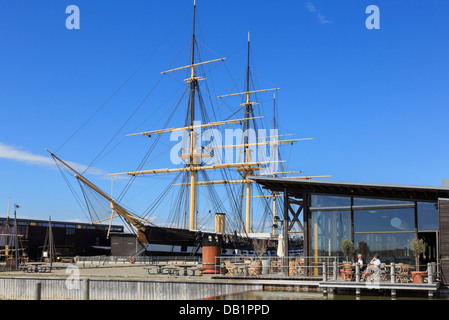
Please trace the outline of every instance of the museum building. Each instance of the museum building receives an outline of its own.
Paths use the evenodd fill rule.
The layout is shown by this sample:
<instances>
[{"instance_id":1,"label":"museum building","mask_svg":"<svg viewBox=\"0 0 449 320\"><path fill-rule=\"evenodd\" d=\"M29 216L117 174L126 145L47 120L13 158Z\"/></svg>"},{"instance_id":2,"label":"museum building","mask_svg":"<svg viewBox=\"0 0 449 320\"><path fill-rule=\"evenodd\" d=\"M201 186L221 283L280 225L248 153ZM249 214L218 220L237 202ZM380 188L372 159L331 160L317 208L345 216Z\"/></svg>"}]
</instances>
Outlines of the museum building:
<instances>
[{"instance_id":1,"label":"museum building","mask_svg":"<svg viewBox=\"0 0 449 320\"><path fill-rule=\"evenodd\" d=\"M325 181L305 180L286 178L269 178L252 176L252 179L267 189L284 194L284 225L292 226L296 222L304 233L304 256L315 257L336 256L344 260L344 254L341 248L342 239L350 239L354 245L354 254L361 253L368 263L376 252L383 263L403 263L415 265L415 258L410 244L415 237L423 239L427 245L419 260L420 265L425 265L430 262L437 262L440 267L441 274L449 279L449 186L438 187Z\"/></svg>"}]
</instances>

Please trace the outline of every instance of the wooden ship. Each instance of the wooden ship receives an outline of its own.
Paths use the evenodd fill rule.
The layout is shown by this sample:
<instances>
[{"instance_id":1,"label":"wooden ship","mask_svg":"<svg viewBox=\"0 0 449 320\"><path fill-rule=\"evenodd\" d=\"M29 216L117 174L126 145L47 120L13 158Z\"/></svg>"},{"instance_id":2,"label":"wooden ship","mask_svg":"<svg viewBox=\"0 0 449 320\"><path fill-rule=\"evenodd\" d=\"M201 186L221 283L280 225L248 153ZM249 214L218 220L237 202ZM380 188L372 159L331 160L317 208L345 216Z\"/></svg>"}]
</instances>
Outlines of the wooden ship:
<instances>
[{"instance_id":1,"label":"wooden ship","mask_svg":"<svg viewBox=\"0 0 449 320\"><path fill-rule=\"evenodd\" d=\"M86 188L109 206L108 216L102 218L94 212L94 201L88 199L87 192L83 192L84 199L95 224L119 217L128 225L142 246L134 254L161 255L200 255L205 247L212 246L219 247L218 255L227 255L253 252L255 240L268 242L267 254L276 254L277 224L276 207L282 208L282 199L276 194L269 194L249 178L253 175L283 176L300 171L282 171L284 161L279 159L279 144L291 144L303 139L279 139L284 135L274 134L250 139L249 134L243 134L241 143L227 145L212 143L205 147L199 143L199 130L213 128L217 129L234 125L242 127L242 132L257 131L256 122L263 117L256 115L254 106L259 103L252 99L258 94L269 92L276 92L279 88L257 90L251 87L250 37L248 32L246 78L244 91L219 96L220 100L230 97L244 97L239 109L243 111L241 117L219 121L203 121L210 119L203 114L207 110L200 93L200 83L207 80L200 71L204 65L223 62L225 58L200 61L196 52L196 40L195 29L196 5L194 1L192 32L189 61L188 65L163 71L163 75L174 73L181 71L187 71L185 82L188 99L185 122L182 126L129 134L129 136L141 136L150 137L153 142L151 150L155 149L161 135L180 131L187 135L184 144L178 153L182 166L174 168L144 169L140 166L137 170L111 174L112 177L129 175L131 183L138 177L162 174L176 174L180 182L171 182L161 193L155 202L164 203L168 188L178 188L179 207L185 217L182 223L171 226L154 224L148 219L129 210L110 194L102 190L58 156L47 150L60 166L74 175L82 188ZM213 213L215 224L213 229L203 230L198 220L198 204L200 197L199 190L204 185L212 194L209 199L217 198L216 186L230 192L227 198L231 204L227 210L222 204L216 205ZM268 237L257 235L252 226L254 208L253 201L265 201L266 218L270 231ZM227 163L216 157L223 149L240 149L243 153L238 161ZM253 147L270 148L270 155L265 159L254 159ZM300 252L302 248L302 240L298 237L289 247ZM209 171L221 174L221 179L210 179ZM299 176L290 178L311 179L313 176ZM276 126L275 112L273 112L273 126ZM273 105L275 110L276 103L274 94ZM233 210L236 217L230 218ZM261 193L256 196L255 189Z\"/></svg>"},{"instance_id":2,"label":"wooden ship","mask_svg":"<svg viewBox=\"0 0 449 320\"><path fill-rule=\"evenodd\" d=\"M18 234L18 230L16 214L16 209L18 206L14 203L14 219L10 219L10 201L8 198L8 207L7 216L5 220L3 225L0 225L0 261L5 262L5 266L0 269L13 270L17 269L19 264L23 263L28 261L27 257L24 255L25 251L22 241L22 235Z\"/></svg>"}]
</instances>

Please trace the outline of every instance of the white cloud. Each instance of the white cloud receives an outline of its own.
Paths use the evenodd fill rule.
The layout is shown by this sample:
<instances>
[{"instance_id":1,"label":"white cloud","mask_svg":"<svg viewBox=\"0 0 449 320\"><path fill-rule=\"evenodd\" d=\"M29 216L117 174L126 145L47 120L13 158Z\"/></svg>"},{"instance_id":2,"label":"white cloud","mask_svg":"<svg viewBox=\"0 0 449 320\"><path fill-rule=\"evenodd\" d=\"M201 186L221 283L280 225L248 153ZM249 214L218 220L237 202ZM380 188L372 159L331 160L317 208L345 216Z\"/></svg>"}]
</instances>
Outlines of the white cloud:
<instances>
[{"instance_id":1,"label":"white cloud","mask_svg":"<svg viewBox=\"0 0 449 320\"><path fill-rule=\"evenodd\" d=\"M0 143L0 159L6 159L19 162L25 163L31 165L36 165L53 169L58 169L52 157L48 156L48 157L36 154L26 151L21 148L15 146L7 145L1 142ZM80 172L84 172L87 168L87 166L80 164L72 162L66 161L71 167ZM89 174L98 175L107 175L107 173L103 170L91 167L88 171Z\"/></svg>"},{"instance_id":2,"label":"white cloud","mask_svg":"<svg viewBox=\"0 0 449 320\"><path fill-rule=\"evenodd\" d=\"M309 11L313 13L318 11L316 9L314 6L311 2L307 2L305 6Z\"/></svg>"},{"instance_id":3,"label":"white cloud","mask_svg":"<svg viewBox=\"0 0 449 320\"><path fill-rule=\"evenodd\" d=\"M316 14L316 16L320 24L330 24L334 22L326 18L323 14L319 12L311 2L306 2L305 6L309 12Z\"/></svg>"}]
</instances>

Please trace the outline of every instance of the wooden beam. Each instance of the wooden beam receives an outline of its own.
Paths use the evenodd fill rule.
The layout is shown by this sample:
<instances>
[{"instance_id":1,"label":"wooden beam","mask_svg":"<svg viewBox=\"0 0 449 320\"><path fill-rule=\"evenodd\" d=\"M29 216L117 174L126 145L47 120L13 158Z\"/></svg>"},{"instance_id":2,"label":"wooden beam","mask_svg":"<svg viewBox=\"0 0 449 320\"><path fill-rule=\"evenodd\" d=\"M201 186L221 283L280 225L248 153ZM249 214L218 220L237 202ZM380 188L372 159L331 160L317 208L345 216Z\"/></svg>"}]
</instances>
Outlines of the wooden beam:
<instances>
[{"instance_id":1,"label":"wooden beam","mask_svg":"<svg viewBox=\"0 0 449 320\"><path fill-rule=\"evenodd\" d=\"M218 96L218 98L221 98L226 97L239 95L246 94L261 92L276 90L278 90L281 88L270 88L272 89L268 89L256 90L243 92L230 94Z\"/></svg>"},{"instance_id":2,"label":"wooden beam","mask_svg":"<svg viewBox=\"0 0 449 320\"><path fill-rule=\"evenodd\" d=\"M235 119L231 120L214 122L206 124L187 126L186 127L172 128L158 130L142 132L138 133L128 134L127 136L141 135L145 135L150 136L156 134L166 133L170 132L194 130L196 129L205 128L216 126L236 123L243 122L249 120L263 118L263 116L258 116L260 117L254 117L239 119Z\"/></svg>"},{"instance_id":3,"label":"wooden beam","mask_svg":"<svg viewBox=\"0 0 449 320\"><path fill-rule=\"evenodd\" d=\"M303 138L301 139L279 140L277 141L267 141L263 142L251 143L236 145L228 145L216 146L210 147L210 149L215 149L230 148L246 147L264 145L274 145L288 143L293 143L299 141L306 140L310 140L314 138ZM205 149L209 149L209 148L207 148Z\"/></svg>"},{"instance_id":4,"label":"wooden beam","mask_svg":"<svg viewBox=\"0 0 449 320\"><path fill-rule=\"evenodd\" d=\"M184 69L194 67L205 64L218 61L222 61L226 59L227 58L218 58L220 59L216 59L203 62L193 64L180 67L173 69L168 70L161 72L161 74L165 74L170 72Z\"/></svg>"},{"instance_id":5,"label":"wooden beam","mask_svg":"<svg viewBox=\"0 0 449 320\"><path fill-rule=\"evenodd\" d=\"M196 171L216 169L235 168L239 167L254 166L271 163L282 162L286 162L282 160L283 161L265 161L259 162L237 163L223 164L204 166L189 167L177 168L173 168L155 169L138 171L108 174L112 176L117 175L134 175L155 174L162 173L181 172Z\"/></svg>"}]
</instances>

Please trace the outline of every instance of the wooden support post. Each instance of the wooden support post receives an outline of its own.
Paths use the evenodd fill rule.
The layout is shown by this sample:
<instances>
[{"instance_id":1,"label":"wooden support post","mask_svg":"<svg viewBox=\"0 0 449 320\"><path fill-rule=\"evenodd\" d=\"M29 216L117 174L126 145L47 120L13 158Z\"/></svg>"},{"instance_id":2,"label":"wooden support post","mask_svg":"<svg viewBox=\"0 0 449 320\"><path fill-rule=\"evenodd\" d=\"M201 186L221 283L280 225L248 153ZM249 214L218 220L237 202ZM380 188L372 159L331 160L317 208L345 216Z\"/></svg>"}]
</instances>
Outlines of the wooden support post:
<instances>
[{"instance_id":1,"label":"wooden support post","mask_svg":"<svg viewBox=\"0 0 449 320\"><path fill-rule=\"evenodd\" d=\"M337 262L335 259L333 262L333 280L337 280Z\"/></svg>"},{"instance_id":2,"label":"wooden support post","mask_svg":"<svg viewBox=\"0 0 449 320\"><path fill-rule=\"evenodd\" d=\"M83 279L83 300L89 300L90 298L90 286L89 279Z\"/></svg>"},{"instance_id":3,"label":"wooden support post","mask_svg":"<svg viewBox=\"0 0 449 320\"><path fill-rule=\"evenodd\" d=\"M324 260L322 264L323 268L323 281L326 282L327 280L327 265L325 261Z\"/></svg>"},{"instance_id":4,"label":"wooden support post","mask_svg":"<svg viewBox=\"0 0 449 320\"><path fill-rule=\"evenodd\" d=\"M428 279L428 284L432 284L433 283L434 275L433 265L432 263L428 263L427 267Z\"/></svg>"},{"instance_id":5,"label":"wooden support post","mask_svg":"<svg viewBox=\"0 0 449 320\"><path fill-rule=\"evenodd\" d=\"M288 256L289 249L288 246L288 225L289 215L288 217L289 211L289 198L287 188L284 188L284 203L283 222L283 230L282 230L284 238L283 240L284 242L284 247L286 256Z\"/></svg>"},{"instance_id":6,"label":"wooden support post","mask_svg":"<svg viewBox=\"0 0 449 320\"><path fill-rule=\"evenodd\" d=\"M393 283L397 282L394 280L396 280L395 275L395 265L396 264L392 263L390 265L390 273L391 283L395 284Z\"/></svg>"},{"instance_id":7,"label":"wooden support post","mask_svg":"<svg viewBox=\"0 0 449 320\"><path fill-rule=\"evenodd\" d=\"M36 282L34 285L34 300L41 300L41 282Z\"/></svg>"},{"instance_id":8,"label":"wooden support post","mask_svg":"<svg viewBox=\"0 0 449 320\"><path fill-rule=\"evenodd\" d=\"M287 277L289 275L288 256L289 256L288 237L288 222L289 202L288 204L289 198L287 188L284 188L284 199L283 222L282 231L284 244L284 248L285 254L283 260L283 265L285 266L284 273Z\"/></svg>"}]
</instances>

